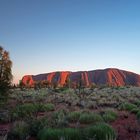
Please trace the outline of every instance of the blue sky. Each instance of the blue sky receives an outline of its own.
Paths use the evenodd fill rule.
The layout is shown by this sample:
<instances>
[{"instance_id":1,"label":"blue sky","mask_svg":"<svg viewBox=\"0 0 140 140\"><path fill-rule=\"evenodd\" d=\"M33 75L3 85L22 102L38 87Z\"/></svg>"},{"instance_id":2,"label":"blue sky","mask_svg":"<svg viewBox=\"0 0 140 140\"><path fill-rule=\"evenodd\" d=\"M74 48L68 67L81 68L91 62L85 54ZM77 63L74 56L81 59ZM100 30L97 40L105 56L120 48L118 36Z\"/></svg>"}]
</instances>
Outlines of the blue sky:
<instances>
[{"instance_id":1,"label":"blue sky","mask_svg":"<svg viewBox=\"0 0 140 140\"><path fill-rule=\"evenodd\" d=\"M13 62L13 68L14 82L17 82L24 74L37 74L47 72L65 70L73 71L84 70L105 69L103 68L114 67L135 72L140 74L140 7L140 0L66 0L0 0L0 45L10 52L10 55Z\"/></svg>"}]
</instances>

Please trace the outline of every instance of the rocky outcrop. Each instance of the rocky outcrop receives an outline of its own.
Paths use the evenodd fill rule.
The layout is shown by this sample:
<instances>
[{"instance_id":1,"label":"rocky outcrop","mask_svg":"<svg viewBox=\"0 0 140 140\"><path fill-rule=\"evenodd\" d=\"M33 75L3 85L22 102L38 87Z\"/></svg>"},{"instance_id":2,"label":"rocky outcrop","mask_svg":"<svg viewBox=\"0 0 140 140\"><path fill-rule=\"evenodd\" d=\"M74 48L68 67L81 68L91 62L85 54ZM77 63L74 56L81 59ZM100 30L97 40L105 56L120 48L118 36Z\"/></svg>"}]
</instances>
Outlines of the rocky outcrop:
<instances>
[{"instance_id":1,"label":"rocky outcrop","mask_svg":"<svg viewBox=\"0 0 140 140\"><path fill-rule=\"evenodd\" d=\"M30 87L34 86L34 82L36 81L33 80L33 76L29 75L27 75L23 77L21 82L26 86L30 86Z\"/></svg>"},{"instance_id":2,"label":"rocky outcrop","mask_svg":"<svg viewBox=\"0 0 140 140\"><path fill-rule=\"evenodd\" d=\"M68 80L68 78L71 84L71 85L75 85L79 84L80 81L81 83L81 84L87 87L93 84L97 85L101 85L120 86L130 85L135 86L140 86L140 75L137 74L132 72L117 69L111 68L107 68L109 69L99 70L88 71L70 72L69 71L55 72L50 73L35 75L27 75L22 78L22 83L25 85L30 86L34 86L34 83L40 81L46 81L51 84L56 83L60 86L64 86Z\"/></svg>"}]
</instances>

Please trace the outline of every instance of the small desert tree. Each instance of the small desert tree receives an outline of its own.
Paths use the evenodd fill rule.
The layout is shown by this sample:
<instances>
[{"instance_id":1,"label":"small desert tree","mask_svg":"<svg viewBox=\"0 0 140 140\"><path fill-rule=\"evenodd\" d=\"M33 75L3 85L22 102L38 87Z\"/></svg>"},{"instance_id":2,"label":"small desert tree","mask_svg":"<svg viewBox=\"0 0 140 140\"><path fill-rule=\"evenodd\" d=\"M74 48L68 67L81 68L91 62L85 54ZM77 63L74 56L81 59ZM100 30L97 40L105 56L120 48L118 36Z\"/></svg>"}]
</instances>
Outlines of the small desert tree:
<instances>
[{"instance_id":1,"label":"small desert tree","mask_svg":"<svg viewBox=\"0 0 140 140\"><path fill-rule=\"evenodd\" d=\"M48 88L49 86L49 82L47 80L43 80L41 83L41 88Z\"/></svg>"},{"instance_id":2,"label":"small desert tree","mask_svg":"<svg viewBox=\"0 0 140 140\"><path fill-rule=\"evenodd\" d=\"M77 82L77 87L79 91L80 94L82 90L82 88L84 92L84 82L82 78L82 77L81 73Z\"/></svg>"},{"instance_id":3,"label":"small desert tree","mask_svg":"<svg viewBox=\"0 0 140 140\"><path fill-rule=\"evenodd\" d=\"M11 68L12 66L12 61L11 61L9 56L9 52L8 52L5 50L0 46L0 95L6 95L7 91L9 88L11 84L12 76Z\"/></svg>"},{"instance_id":4,"label":"small desert tree","mask_svg":"<svg viewBox=\"0 0 140 140\"><path fill-rule=\"evenodd\" d=\"M19 82L19 85L18 85L21 90L23 90L26 86L22 81L21 79Z\"/></svg>"},{"instance_id":5,"label":"small desert tree","mask_svg":"<svg viewBox=\"0 0 140 140\"><path fill-rule=\"evenodd\" d=\"M70 89L71 85L71 81L69 75L66 79L65 84L64 86Z\"/></svg>"}]
</instances>

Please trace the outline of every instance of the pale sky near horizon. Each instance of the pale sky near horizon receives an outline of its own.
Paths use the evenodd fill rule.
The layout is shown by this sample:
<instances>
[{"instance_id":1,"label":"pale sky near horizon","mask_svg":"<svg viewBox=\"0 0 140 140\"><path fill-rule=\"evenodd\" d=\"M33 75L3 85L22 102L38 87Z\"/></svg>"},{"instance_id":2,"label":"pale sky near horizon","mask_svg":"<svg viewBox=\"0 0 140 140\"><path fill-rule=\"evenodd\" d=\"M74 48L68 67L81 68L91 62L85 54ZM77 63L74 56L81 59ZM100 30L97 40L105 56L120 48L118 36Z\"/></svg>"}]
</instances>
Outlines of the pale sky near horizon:
<instances>
[{"instance_id":1,"label":"pale sky near horizon","mask_svg":"<svg viewBox=\"0 0 140 140\"><path fill-rule=\"evenodd\" d=\"M12 69L14 77L14 82L16 83L21 79L23 75L30 74L37 74L64 70L68 71L91 70L109 68L117 68L134 72L140 74L140 7L140 0L116 0L118 1L110 0L0 0L0 45L10 52L10 55L13 62L13 67Z\"/></svg>"}]
</instances>

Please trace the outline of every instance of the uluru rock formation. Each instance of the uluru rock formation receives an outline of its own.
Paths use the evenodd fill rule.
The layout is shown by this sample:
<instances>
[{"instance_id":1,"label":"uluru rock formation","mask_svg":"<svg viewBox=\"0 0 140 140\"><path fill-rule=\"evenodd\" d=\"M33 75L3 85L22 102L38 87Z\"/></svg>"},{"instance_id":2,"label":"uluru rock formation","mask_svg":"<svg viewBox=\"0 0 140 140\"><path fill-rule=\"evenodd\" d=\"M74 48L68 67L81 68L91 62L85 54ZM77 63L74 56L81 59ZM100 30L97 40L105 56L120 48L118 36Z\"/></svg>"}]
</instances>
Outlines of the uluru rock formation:
<instances>
[{"instance_id":1,"label":"uluru rock formation","mask_svg":"<svg viewBox=\"0 0 140 140\"><path fill-rule=\"evenodd\" d=\"M25 75L22 79L22 83L26 86L28 86L33 87L36 82L45 81L46 81L50 84L54 84L54 83L60 86L64 86L67 82L69 80L71 84L71 85L75 85L79 83L80 80L84 86L87 87L93 84L97 85L101 85L120 86L124 86L129 85L136 86L140 86L140 75L139 75L135 73L123 70L121 70L113 68L109 68L107 69L100 70L86 71L80 71L76 72L64 71L48 73L44 74L34 75Z\"/></svg>"}]
</instances>

